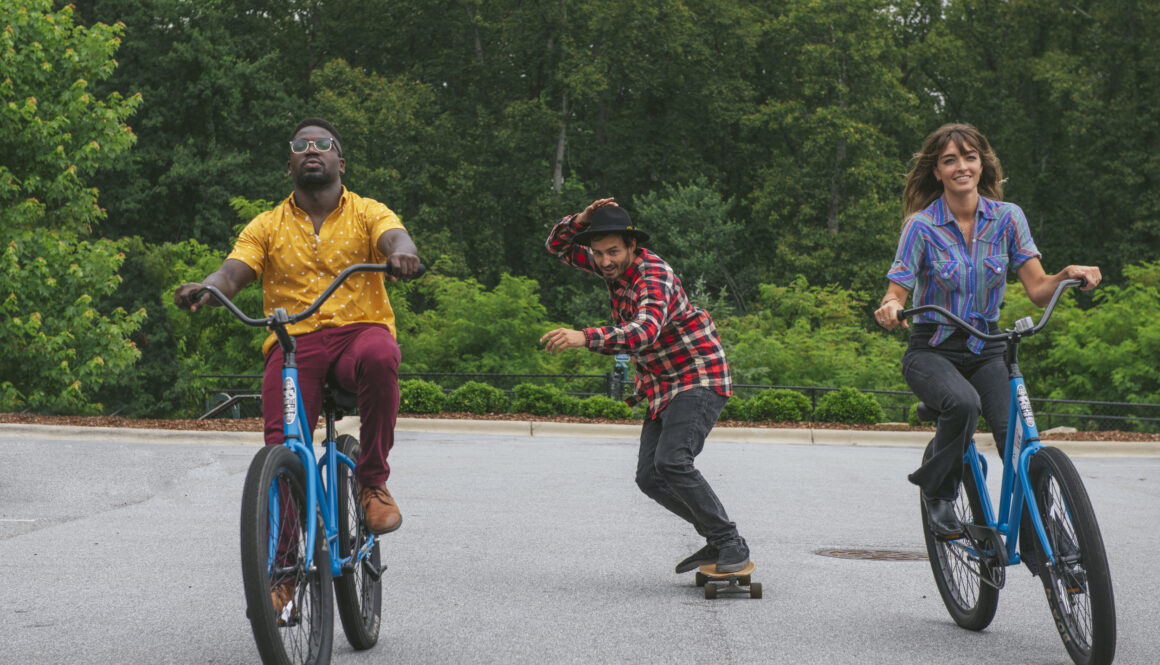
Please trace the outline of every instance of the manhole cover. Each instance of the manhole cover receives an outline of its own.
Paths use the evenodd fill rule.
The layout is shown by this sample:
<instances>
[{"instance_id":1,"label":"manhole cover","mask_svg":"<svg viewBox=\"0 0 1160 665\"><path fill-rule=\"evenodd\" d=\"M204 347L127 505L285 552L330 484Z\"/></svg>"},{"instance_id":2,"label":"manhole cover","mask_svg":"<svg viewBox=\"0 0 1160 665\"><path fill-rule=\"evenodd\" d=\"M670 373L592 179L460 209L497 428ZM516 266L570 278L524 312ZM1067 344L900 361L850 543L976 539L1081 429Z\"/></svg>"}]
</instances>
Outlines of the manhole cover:
<instances>
[{"instance_id":1,"label":"manhole cover","mask_svg":"<svg viewBox=\"0 0 1160 665\"><path fill-rule=\"evenodd\" d=\"M836 558L849 559L883 561L922 561L928 558L925 552L902 550L880 549L825 548L814 551L818 555Z\"/></svg>"}]
</instances>

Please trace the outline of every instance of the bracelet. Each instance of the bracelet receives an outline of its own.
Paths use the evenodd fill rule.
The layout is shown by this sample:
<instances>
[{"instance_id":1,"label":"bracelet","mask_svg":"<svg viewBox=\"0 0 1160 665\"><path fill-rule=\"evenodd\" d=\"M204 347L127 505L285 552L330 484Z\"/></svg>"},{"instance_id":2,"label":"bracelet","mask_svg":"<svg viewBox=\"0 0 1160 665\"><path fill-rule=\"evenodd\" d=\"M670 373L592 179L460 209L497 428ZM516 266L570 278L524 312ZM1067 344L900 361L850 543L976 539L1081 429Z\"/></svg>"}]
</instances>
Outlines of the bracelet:
<instances>
[{"instance_id":1,"label":"bracelet","mask_svg":"<svg viewBox=\"0 0 1160 665\"><path fill-rule=\"evenodd\" d=\"M880 303L880 308L885 306L887 303L892 301L897 302L902 306L902 301L898 297L894 296L888 296L883 299Z\"/></svg>"}]
</instances>

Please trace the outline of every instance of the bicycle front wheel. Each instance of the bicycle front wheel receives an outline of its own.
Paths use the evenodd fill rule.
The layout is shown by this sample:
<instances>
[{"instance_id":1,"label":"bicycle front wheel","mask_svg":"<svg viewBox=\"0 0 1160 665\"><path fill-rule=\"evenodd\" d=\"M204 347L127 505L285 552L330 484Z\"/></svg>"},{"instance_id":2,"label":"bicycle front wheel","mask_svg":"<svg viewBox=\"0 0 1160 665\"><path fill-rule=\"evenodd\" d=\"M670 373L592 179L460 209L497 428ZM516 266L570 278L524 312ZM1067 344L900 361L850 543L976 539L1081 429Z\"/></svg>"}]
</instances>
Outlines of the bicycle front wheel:
<instances>
[{"instance_id":1,"label":"bicycle front wheel","mask_svg":"<svg viewBox=\"0 0 1160 665\"><path fill-rule=\"evenodd\" d=\"M1113 590L1101 533L1087 493L1078 472L1069 458L1058 448L1044 447L1031 458L1029 472L1034 499L1056 562L1043 565L1040 575L1057 629L1072 659L1079 665L1104 665L1113 661L1116 645L1116 623Z\"/></svg>"},{"instance_id":2,"label":"bicycle front wheel","mask_svg":"<svg viewBox=\"0 0 1160 665\"><path fill-rule=\"evenodd\" d=\"M347 561L341 576L334 578L335 593L342 626L350 644L356 649L367 649L375 645L378 639L381 623L382 591L380 559L380 542L377 537L371 546L366 547L371 535L360 504L358 484L351 469L340 463L337 475L337 500L339 556ZM359 458L360 451L357 439L349 435L341 435L336 442L337 450L354 460Z\"/></svg>"},{"instance_id":3,"label":"bicycle front wheel","mask_svg":"<svg viewBox=\"0 0 1160 665\"><path fill-rule=\"evenodd\" d=\"M284 445L269 445L260 450L251 463L243 489L241 523L241 560L248 619L263 663L282 665L326 665L330 660L333 631L333 601L329 556L322 530L316 536L312 567L306 566L307 520L318 518L307 514L306 474L301 460Z\"/></svg>"},{"instance_id":4,"label":"bicycle front wheel","mask_svg":"<svg viewBox=\"0 0 1160 665\"><path fill-rule=\"evenodd\" d=\"M937 539L931 531L926 505L919 500L928 556L937 587L944 604L955 623L966 629L978 631L988 627L996 613L999 589L986 581L992 579L993 562L985 561L966 537L949 541ZM972 523L986 525L986 520L974 475L970 468L966 467L960 484L955 509L962 524Z\"/></svg>"}]
</instances>

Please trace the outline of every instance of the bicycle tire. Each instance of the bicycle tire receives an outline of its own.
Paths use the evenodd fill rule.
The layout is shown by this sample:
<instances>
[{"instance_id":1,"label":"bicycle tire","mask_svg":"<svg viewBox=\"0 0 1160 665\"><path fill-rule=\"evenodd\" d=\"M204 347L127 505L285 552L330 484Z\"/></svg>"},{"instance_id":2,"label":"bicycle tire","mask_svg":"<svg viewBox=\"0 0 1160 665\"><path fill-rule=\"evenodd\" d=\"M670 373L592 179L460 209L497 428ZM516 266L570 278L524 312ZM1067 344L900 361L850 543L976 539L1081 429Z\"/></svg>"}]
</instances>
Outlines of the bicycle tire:
<instances>
[{"instance_id":1,"label":"bicycle tire","mask_svg":"<svg viewBox=\"0 0 1160 665\"><path fill-rule=\"evenodd\" d=\"M1106 665L1114 659L1116 644L1116 623L1113 588L1102 538L1091 503L1078 471L1063 451L1052 447L1043 447L1030 459L1029 472L1034 498L1056 561L1042 566L1040 577L1053 615L1054 622L1068 652L1077 665Z\"/></svg>"},{"instance_id":2,"label":"bicycle tire","mask_svg":"<svg viewBox=\"0 0 1160 665\"><path fill-rule=\"evenodd\" d=\"M927 509L920 496L920 509L928 557L937 588L948 612L957 625L968 630L979 631L987 627L993 619L997 609L999 590L984 580L984 575L990 576L989 565L964 548L965 539L946 541L936 538L931 531ZM987 524L974 476L969 466L965 466L956 501L956 512L963 523Z\"/></svg>"},{"instance_id":3,"label":"bicycle tire","mask_svg":"<svg viewBox=\"0 0 1160 665\"><path fill-rule=\"evenodd\" d=\"M364 561L357 561L340 576L333 579L339 615L343 629L351 646L359 650L369 649L377 643L381 627L382 587L381 579L376 579L367 566L380 570L380 540L376 538ZM339 463L337 476L338 554L343 559L349 558L362 547L370 535L359 499L359 487L351 469ZM357 439L350 435L341 435L336 442L337 450L354 460L358 460L360 451Z\"/></svg>"},{"instance_id":4,"label":"bicycle tire","mask_svg":"<svg viewBox=\"0 0 1160 665\"><path fill-rule=\"evenodd\" d=\"M284 445L269 445L260 450L251 462L243 489L241 519L241 557L243 584L251 628L262 662L268 665L326 665L330 662L333 634L333 601L329 556L323 531L319 529L315 544L313 570L305 570L306 519L318 519L298 508L306 505L306 474L301 460ZM286 582L292 583L292 596L282 612L276 611L271 595L273 589ZM277 538L272 542L270 526L277 524ZM287 512L294 513L290 519L284 519Z\"/></svg>"}]
</instances>

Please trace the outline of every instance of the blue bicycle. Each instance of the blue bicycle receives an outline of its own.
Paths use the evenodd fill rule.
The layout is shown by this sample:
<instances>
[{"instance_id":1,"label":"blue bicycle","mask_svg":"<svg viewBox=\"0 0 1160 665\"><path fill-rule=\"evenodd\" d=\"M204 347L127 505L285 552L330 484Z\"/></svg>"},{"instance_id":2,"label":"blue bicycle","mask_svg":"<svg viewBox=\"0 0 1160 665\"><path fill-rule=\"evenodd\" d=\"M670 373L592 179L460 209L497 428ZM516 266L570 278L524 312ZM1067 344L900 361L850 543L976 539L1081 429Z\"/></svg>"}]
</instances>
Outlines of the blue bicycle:
<instances>
[{"instance_id":1,"label":"blue bicycle","mask_svg":"<svg viewBox=\"0 0 1160 665\"><path fill-rule=\"evenodd\" d=\"M333 636L333 610L336 600L344 632L353 648L365 650L377 644L381 623L381 579L385 566L381 564L379 540L369 531L359 500L354 468L360 452L357 438L347 435L336 437L335 421L357 410L357 396L330 385L324 388L325 448L316 461L312 451L312 434L299 390L295 340L285 328L312 316L349 276L358 271L390 272L390 267L382 264L356 264L345 269L305 311L290 316L282 307L264 319L249 318L214 286L203 287L246 325L268 327L276 336L285 360L282 369L284 445L264 446L252 460L244 484L241 515L241 563L248 618L263 663L283 665L324 665L330 662Z\"/></svg>"},{"instance_id":2,"label":"blue bicycle","mask_svg":"<svg viewBox=\"0 0 1160 665\"><path fill-rule=\"evenodd\" d=\"M955 509L966 531L963 537L945 540L933 536L924 503L921 510L929 559L940 595L956 624L977 632L990 624L996 611L999 590L1005 585L1005 568L1022 562L1041 579L1058 631L1071 658L1079 665L1106 665L1114 659L1116 644L1116 620L1112 583L1100 530L1088 494L1074 465L1061 450L1041 444L1023 377L1018 366L1017 350L1020 340L1037 333L1044 328L1064 289L1084 284L1079 280L1066 280L1057 287L1038 325L1028 317L1016 321L1013 328L993 335L977 329L942 307L927 305L898 312L899 320L923 312L936 312L954 325L983 340L1004 342L1012 396L1006 441L999 510L997 517L986 485L987 463L972 440L964 456L964 470ZM920 403L919 420L937 420L938 412Z\"/></svg>"}]
</instances>

